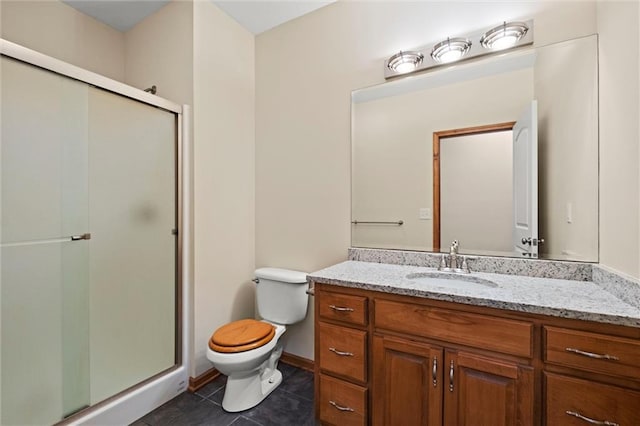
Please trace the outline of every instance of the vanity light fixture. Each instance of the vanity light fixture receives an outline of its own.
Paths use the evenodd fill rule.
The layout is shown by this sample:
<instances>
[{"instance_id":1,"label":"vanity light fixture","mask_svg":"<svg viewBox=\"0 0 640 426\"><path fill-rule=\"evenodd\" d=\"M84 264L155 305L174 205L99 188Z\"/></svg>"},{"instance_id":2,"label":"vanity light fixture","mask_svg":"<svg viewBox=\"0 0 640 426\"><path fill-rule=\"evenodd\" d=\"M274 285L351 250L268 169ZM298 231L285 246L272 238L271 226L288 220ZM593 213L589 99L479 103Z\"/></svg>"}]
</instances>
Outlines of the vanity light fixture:
<instances>
[{"instance_id":1,"label":"vanity light fixture","mask_svg":"<svg viewBox=\"0 0 640 426\"><path fill-rule=\"evenodd\" d=\"M439 63L450 63L462 59L469 51L472 45L471 41L465 38L449 38L434 45L431 54L432 59Z\"/></svg>"},{"instance_id":2,"label":"vanity light fixture","mask_svg":"<svg viewBox=\"0 0 640 426\"><path fill-rule=\"evenodd\" d=\"M403 50L387 59L384 64L384 73L385 79L389 79L431 69L445 66L458 62L489 55L498 54L512 48L517 48L533 44L533 20L528 20L521 22L505 22L486 31L480 31L455 37L450 37L437 43L406 51Z\"/></svg>"},{"instance_id":3,"label":"vanity light fixture","mask_svg":"<svg viewBox=\"0 0 640 426\"><path fill-rule=\"evenodd\" d=\"M402 74L413 71L422 63L424 59L424 55L422 53L414 51L400 51L400 52L392 56L388 59L387 68L399 74Z\"/></svg>"},{"instance_id":4,"label":"vanity light fixture","mask_svg":"<svg viewBox=\"0 0 640 426\"><path fill-rule=\"evenodd\" d=\"M492 50L502 50L513 46L528 33L529 28L524 22L511 22L507 23L506 21L501 25L497 26L484 33L480 40L480 43L484 48Z\"/></svg>"}]
</instances>

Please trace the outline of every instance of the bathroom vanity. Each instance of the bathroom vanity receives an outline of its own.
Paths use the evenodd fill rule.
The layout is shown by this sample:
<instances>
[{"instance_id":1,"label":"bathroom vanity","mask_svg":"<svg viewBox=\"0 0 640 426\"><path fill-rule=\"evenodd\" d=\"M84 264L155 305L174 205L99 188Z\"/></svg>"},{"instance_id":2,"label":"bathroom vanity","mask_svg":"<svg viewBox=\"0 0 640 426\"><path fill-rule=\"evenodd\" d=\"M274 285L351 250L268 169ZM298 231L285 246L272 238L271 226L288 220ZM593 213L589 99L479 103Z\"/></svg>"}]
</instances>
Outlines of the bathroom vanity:
<instances>
[{"instance_id":1,"label":"bathroom vanity","mask_svg":"<svg viewBox=\"0 0 640 426\"><path fill-rule=\"evenodd\" d=\"M326 425L541 425L587 424L632 425L640 422L640 307L613 294L607 280L597 283L579 270L573 280L487 273L471 273L461 285L456 275L449 286L446 281L453 275L439 273L432 267L348 261L308 275L315 289L315 341L316 417ZM524 264L529 275L561 275L580 264L561 262L542 263L548 272Z\"/></svg>"}]
</instances>

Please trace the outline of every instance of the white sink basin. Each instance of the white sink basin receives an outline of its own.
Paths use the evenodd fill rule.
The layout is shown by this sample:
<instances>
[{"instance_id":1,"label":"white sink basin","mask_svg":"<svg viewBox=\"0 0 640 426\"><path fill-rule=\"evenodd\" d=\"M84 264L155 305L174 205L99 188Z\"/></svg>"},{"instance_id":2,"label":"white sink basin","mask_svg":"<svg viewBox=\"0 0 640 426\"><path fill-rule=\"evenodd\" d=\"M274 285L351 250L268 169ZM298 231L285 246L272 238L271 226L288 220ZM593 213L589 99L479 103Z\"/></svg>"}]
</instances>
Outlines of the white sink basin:
<instances>
[{"instance_id":1,"label":"white sink basin","mask_svg":"<svg viewBox=\"0 0 640 426\"><path fill-rule=\"evenodd\" d=\"M454 289L467 289L469 290L485 288L497 287L497 284L486 279L471 275L467 275L451 273L437 272L422 272L409 274L405 277L409 280L435 287Z\"/></svg>"}]
</instances>

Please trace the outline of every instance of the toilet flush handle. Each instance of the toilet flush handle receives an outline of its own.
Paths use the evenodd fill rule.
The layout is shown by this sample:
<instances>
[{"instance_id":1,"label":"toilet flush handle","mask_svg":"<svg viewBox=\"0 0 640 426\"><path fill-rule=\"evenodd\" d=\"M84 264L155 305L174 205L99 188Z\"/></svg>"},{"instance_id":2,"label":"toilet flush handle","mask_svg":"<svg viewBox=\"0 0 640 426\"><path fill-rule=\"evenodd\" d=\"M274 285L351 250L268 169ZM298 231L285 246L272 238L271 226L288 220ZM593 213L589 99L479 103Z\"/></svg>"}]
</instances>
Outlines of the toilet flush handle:
<instances>
[{"instance_id":1,"label":"toilet flush handle","mask_svg":"<svg viewBox=\"0 0 640 426\"><path fill-rule=\"evenodd\" d=\"M251 280L253 281L253 282L257 284L259 284L260 281L259 278L255 278Z\"/></svg>"}]
</instances>

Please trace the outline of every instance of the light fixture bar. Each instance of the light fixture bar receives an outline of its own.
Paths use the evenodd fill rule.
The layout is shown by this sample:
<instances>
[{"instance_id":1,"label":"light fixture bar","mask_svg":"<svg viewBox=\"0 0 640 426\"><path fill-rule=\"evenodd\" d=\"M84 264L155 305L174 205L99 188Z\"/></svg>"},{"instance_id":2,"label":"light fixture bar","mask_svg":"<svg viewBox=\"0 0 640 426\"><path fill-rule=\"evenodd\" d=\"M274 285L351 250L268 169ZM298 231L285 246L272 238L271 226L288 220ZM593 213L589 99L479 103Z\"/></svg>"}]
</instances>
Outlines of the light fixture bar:
<instances>
[{"instance_id":1,"label":"light fixture bar","mask_svg":"<svg viewBox=\"0 0 640 426\"><path fill-rule=\"evenodd\" d=\"M449 65L456 62L503 52L507 50L533 44L534 39L533 32L533 20L519 22L511 22L507 21L488 30L460 37L450 37L415 50L402 51L392 56L385 61L385 80L400 76L422 71L433 68Z\"/></svg>"}]
</instances>

